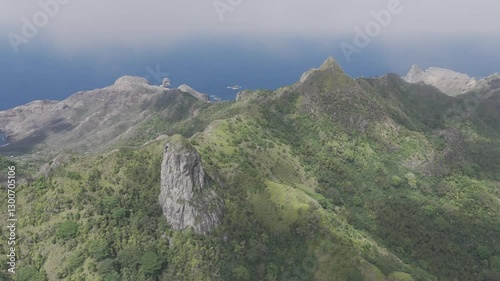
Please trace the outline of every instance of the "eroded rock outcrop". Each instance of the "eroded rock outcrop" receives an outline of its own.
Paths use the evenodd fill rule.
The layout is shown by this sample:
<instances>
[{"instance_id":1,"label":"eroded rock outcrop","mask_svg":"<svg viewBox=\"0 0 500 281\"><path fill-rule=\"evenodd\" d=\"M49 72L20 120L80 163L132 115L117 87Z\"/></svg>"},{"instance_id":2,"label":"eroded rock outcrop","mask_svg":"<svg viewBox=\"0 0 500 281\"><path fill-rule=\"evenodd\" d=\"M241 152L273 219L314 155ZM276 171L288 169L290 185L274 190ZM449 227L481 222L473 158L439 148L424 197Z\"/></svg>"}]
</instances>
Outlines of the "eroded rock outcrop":
<instances>
[{"instance_id":1,"label":"eroded rock outcrop","mask_svg":"<svg viewBox=\"0 0 500 281\"><path fill-rule=\"evenodd\" d=\"M444 93L450 96L456 96L461 95L470 91L477 86L477 80L468 76L468 75L442 68L436 67L431 67L424 71L418 65L413 65L407 75L402 78L409 83L414 83L423 82L429 85L431 85L437 88Z\"/></svg>"},{"instance_id":2,"label":"eroded rock outcrop","mask_svg":"<svg viewBox=\"0 0 500 281\"><path fill-rule=\"evenodd\" d=\"M210 100L208 95L201 93L195 90L189 86L185 84L178 86L178 89L182 91L190 94L197 99L204 102L209 102Z\"/></svg>"},{"instance_id":3,"label":"eroded rock outcrop","mask_svg":"<svg viewBox=\"0 0 500 281\"><path fill-rule=\"evenodd\" d=\"M191 146L188 140L179 135L175 135L168 140L165 149L161 172L161 189L159 200L164 214L170 226L176 230L183 230L192 227L195 232L199 234L206 234L215 228L221 223L224 207L222 201L216 194L213 188L216 184L208 178L205 173L203 168L201 159L195 148Z\"/></svg>"},{"instance_id":4,"label":"eroded rock outcrop","mask_svg":"<svg viewBox=\"0 0 500 281\"><path fill-rule=\"evenodd\" d=\"M191 97L176 89L169 90L160 86L150 85L145 78L129 76L125 76L117 79L115 83L104 88L78 92L61 101L36 101L0 112L0 139L4 135L8 137L9 145L5 146L0 145L0 155L18 155L28 153L34 153L45 161L53 158L64 151L72 151L78 153L92 153L104 151L111 146L131 138L141 133L141 127L153 116L161 116L164 121L168 120L175 122L194 116L194 112L201 106L196 101L199 97Z\"/></svg>"},{"instance_id":5,"label":"eroded rock outcrop","mask_svg":"<svg viewBox=\"0 0 500 281\"><path fill-rule=\"evenodd\" d=\"M169 89L171 87L171 83L169 78L164 78L162 82L162 87L165 87L163 88Z\"/></svg>"}]
</instances>

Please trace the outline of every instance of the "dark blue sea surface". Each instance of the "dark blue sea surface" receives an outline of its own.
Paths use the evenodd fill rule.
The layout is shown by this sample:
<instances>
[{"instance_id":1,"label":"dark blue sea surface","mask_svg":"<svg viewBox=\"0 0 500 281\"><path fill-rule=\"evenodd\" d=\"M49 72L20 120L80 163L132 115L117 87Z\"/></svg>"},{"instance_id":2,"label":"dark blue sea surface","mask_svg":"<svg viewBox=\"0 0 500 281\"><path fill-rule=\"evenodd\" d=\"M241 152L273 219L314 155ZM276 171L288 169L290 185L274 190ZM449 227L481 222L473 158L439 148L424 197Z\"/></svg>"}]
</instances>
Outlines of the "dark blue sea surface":
<instances>
[{"instance_id":1,"label":"dark blue sea surface","mask_svg":"<svg viewBox=\"0 0 500 281\"><path fill-rule=\"evenodd\" d=\"M342 59L336 44L318 47L315 43L298 40L290 40L280 46L259 42L227 38L216 39L196 38L165 48L153 48L146 50L139 50L121 46L97 50L87 50L70 54L59 52L48 47L40 46L35 43L26 45L19 54L14 55L0 53L0 77L2 77L2 91L0 91L0 111L33 101L46 99L62 100L74 93L109 86L118 78L125 75L147 77L151 84L162 84L150 71L158 69L162 72L161 76L169 76L174 87L185 83L198 91L211 95L215 95L225 100L233 100L239 90L227 89L228 86L240 85L243 89L274 89L294 83L299 80L302 73L313 67L317 67L330 55ZM343 64L352 69L361 66Z\"/></svg>"},{"instance_id":2,"label":"dark blue sea surface","mask_svg":"<svg viewBox=\"0 0 500 281\"><path fill-rule=\"evenodd\" d=\"M389 72L405 74L412 64L416 63L425 68L429 66L441 66L464 72L472 67L447 63L436 58L423 56L408 56L409 51L388 50L383 44L375 42L347 62L339 46L340 42L353 39L349 37L342 39L317 41L292 38L271 40L253 40L242 38L209 38L197 37L170 45L166 48L146 46L140 49L118 45L93 49L74 50L69 52L60 52L47 43L35 40L24 46L17 55L8 50L0 52L0 74L1 80L0 111L33 101L42 99L62 100L76 92L105 87L113 84L116 79L125 75L148 77L151 84L161 84L161 79L156 78L149 72L158 69L170 78L173 86L186 84L198 91L227 100L234 99L238 90L227 89L228 86L239 85L244 89L273 89L292 84L299 80L302 73L313 67L317 67L330 55L335 57L347 74L353 77L364 76L379 76ZM492 73L480 64L485 73Z\"/></svg>"}]
</instances>

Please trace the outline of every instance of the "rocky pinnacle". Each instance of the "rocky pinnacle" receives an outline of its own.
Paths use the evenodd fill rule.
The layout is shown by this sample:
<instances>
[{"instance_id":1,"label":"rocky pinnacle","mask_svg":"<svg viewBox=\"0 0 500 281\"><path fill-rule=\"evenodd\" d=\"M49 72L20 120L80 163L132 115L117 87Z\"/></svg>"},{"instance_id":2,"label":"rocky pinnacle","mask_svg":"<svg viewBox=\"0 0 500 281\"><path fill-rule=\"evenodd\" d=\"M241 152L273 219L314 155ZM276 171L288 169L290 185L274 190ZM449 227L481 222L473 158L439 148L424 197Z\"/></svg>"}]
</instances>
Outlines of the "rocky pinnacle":
<instances>
[{"instance_id":1,"label":"rocky pinnacle","mask_svg":"<svg viewBox=\"0 0 500 281\"><path fill-rule=\"evenodd\" d=\"M160 204L168 223L172 229L181 230L192 228L197 234L206 234L215 228L220 224L223 211L223 205L222 201L216 194L213 188L213 184L206 176L203 168L201 159L195 148L191 146L188 140L179 135L175 135L168 140L165 148L163 161L161 169L161 190L159 198Z\"/></svg>"}]
</instances>

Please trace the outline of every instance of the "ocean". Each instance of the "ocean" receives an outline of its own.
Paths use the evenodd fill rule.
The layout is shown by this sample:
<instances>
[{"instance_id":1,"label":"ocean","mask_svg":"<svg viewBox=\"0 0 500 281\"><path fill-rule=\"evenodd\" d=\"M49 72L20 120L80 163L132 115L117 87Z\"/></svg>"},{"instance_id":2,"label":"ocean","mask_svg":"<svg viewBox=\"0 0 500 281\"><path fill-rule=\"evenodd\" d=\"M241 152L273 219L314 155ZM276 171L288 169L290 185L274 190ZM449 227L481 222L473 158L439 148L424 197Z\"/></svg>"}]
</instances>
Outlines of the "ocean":
<instances>
[{"instance_id":1,"label":"ocean","mask_svg":"<svg viewBox=\"0 0 500 281\"><path fill-rule=\"evenodd\" d=\"M233 90L226 87L240 85L242 90L249 89L274 89L294 83L299 80L302 73L310 68L319 66L328 54L313 58L305 56L291 58L257 50L249 51L227 48L219 46L205 46L203 52L194 47L155 53L131 55L128 50L116 50L114 54L101 54L85 57L85 55L69 59L52 54L36 54L26 53L22 56L15 57L16 62L5 62L6 58L0 59L5 67L0 67L0 75L3 79L0 95L0 110L4 110L36 100L62 100L79 91L87 91L112 85L117 78L126 75L146 77L151 84L160 85L162 76L169 76L173 88L185 83L198 91L210 95L215 95L225 100L232 100L240 90ZM16 65L12 69L5 65ZM158 69L160 74L154 74Z\"/></svg>"},{"instance_id":2,"label":"ocean","mask_svg":"<svg viewBox=\"0 0 500 281\"><path fill-rule=\"evenodd\" d=\"M230 86L239 85L243 90L267 89L272 90L298 82L302 73L314 67L319 67L328 56L333 55L348 74L355 77L362 75L366 76L383 74L390 69L382 57L368 49L358 56L356 63L347 63L336 43L332 42L327 44L313 41L291 39L272 42L255 41L233 38L195 38L164 48L145 48L140 50L123 46L118 46L72 53L59 52L47 46L39 46L35 43L27 45L22 52L14 56L0 53L0 77L2 77L2 91L0 91L0 111L36 100L62 100L74 93L109 86L118 78L125 75L147 77L151 84L161 84L161 76L168 76L174 87L185 83L198 91L210 95L215 95L225 100L233 100L238 91L226 88ZM154 74L158 69L160 74Z\"/></svg>"}]
</instances>

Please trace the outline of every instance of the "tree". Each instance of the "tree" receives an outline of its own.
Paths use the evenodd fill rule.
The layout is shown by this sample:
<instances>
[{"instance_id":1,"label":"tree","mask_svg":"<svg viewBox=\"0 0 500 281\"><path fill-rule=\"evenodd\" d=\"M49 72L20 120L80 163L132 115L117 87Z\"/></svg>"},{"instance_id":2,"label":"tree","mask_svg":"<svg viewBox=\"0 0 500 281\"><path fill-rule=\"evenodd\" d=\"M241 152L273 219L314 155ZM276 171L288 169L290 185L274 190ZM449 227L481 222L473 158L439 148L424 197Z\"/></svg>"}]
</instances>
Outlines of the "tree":
<instances>
[{"instance_id":1,"label":"tree","mask_svg":"<svg viewBox=\"0 0 500 281\"><path fill-rule=\"evenodd\" d=\"M31 266L26 266L28 267L22 267L16 272L14 280L17 281L46 281L47 279L44 273L39 271L35 267Z\"/></svg>"},{"instance_id":2,"label":"tree","mask_svg":"<svg viewBox=\"0 0 500 281\"><path fill-rule=\"evenodd\" d=\"M490 264L491 270L495 271L500 272L500 256L493 256L490 261Z\"/></svg>"},{"instance_id":3,"label":"tree","mask_svg":"<svg viewBox=\"0 0 500 281\"><path fill-rule=\"evenodd\" d=\"M411 188L416 188L417 186L417 180L416 176L412 173L407 173L405 176L406 179L408 184Z\"/></svg>"},{"instance_id":4,"label":"tree","mask_svg":"<svg viewBox=\"0 0 500 281\"><path fill-rule=\"evenodd\" d=\"M75 237L77 233L78 229L78 225L76 222L68 220L60 224L58 228L57 229L57 235L58 237L66 240Z\"/></svg>"},{"instance_id":5,"label":"tree","mask_svg":"<svg viewBox=\"0 0 500 281\"><path fill-rule=\"evenodd\" d=\"M76 268L80 267L84 262L85 261L85 257L82 251L81 250L77 250L70 255L67 260L67 266L66 264L67 269L69 272L73 272Z\"/></svg>"},{"instance_id":6,"label":"tree","mask_svg":"<svg viewBox=\"0 0 500 281\"><path fill-rule=\"evenodd\" d=\"M162 266L162 263L156 253L150 252L146 252L141 258L141 263L143 272L154 276L158 274Z\"/></svg>"},{"instance_id":7,"label":"tree","mask_svg":"<svg viewBox=\"0 0 500 281\"><path fill-rule=\"evenodd\" d=\"M399 187L401 185L402 181L402 180L399 176L393 175L395 176L392 176L391 180L391 184L395 187Z\"/></svg>"},{"instance_id":8,"label":"tree","mask_svg":"<svg viewBox=\"0 0 500 281\"><path fill-rule=\"evenodd\" d=\"M98 261L99 261L107 257L108 253L108 243L103 239L94 239L96 240L92 240L89 244L88 249L90 256Z\"/></svg>"},{"instance_id":9,"label":"tree","mask_svg":"<svg viewBox=\"0 0 500 281\"><path fill-rule=\"evenodd\" d=\"M122 268L136 268L137 265L141 263L140 258L142 254L141 250L139 247L135 246L127 245L117 254L117 259L120 264Z\"/></svg>"},{"instance_id":10,"label":"tree","mask_svg":"<svg viewBox=\"0 0 500 281\"><path fill-rule=\"evenodd\" d=\"M359 269L355 268L349 271L347 275L349 281L363 281L364 279L364 277L362 273Z\"/></svg>"},{"instance_id":11,"label":"tree","mask_svg":"<svg viewBox=\"0 0 500 281\"><path fill-rule=\"evenodd\" d=\"M279 268L274 264L270 264L266 266L266 271L265 280L268 281L276 281L278 277L279 272Z\"/></svg>"},{"instance_id":12,"label":"tree","mask_svg":"<svg viewBox=\"0 0 500 281\"><path fill-rule=\"evenodd\" d=\"M112 273L116 272L116 267L115 269L116 264L115 260L109 258L99 262L97 265L97 269L100 275L106 276L109 274L114 274Z\"/></svg>"},{"instance_id":13,"label":"tree","mask_svg":"<svg viewBox=\"0 0 500 281\"><path fill-rule=\"evenodd\" d=\"M482 245L477 247L477 252L479 256L482 260L488 259L490 256L491 255L490 252L489 248L486 246Z\"/></svg>"},{"instance_id":14,"label":"tree","mask_svg":"<svg viewBox=\"0 0 500 281\"><path fill-rule=\"evenodd\" d=\"M103 281L117 281L121 280L120 275L118 272L114 271L114 272L107 274L104 276Z\"/></svg>"},{"instance_id":15,"label":"tree","mask_svg":"<svg viewBox=\"0 0 500 281\"><path fill-rule=\"evenodd\" d=\"M72 171L68 171L66 175L67 175L68 178L75 180L81 180L81 175L77 172Z\"/></svg>"},{"instance_id":16,"label":"tree","mask_svg":"<svg viewBox=\"0 0 500 281\"><path fill-rule=\"evenodd\" d=\"M238 280L249 280L250 278L250 274L247 268L241 265L239 266L238 266L233 269L233 273L237 281Z\"/></svg>"}]
</instances>

